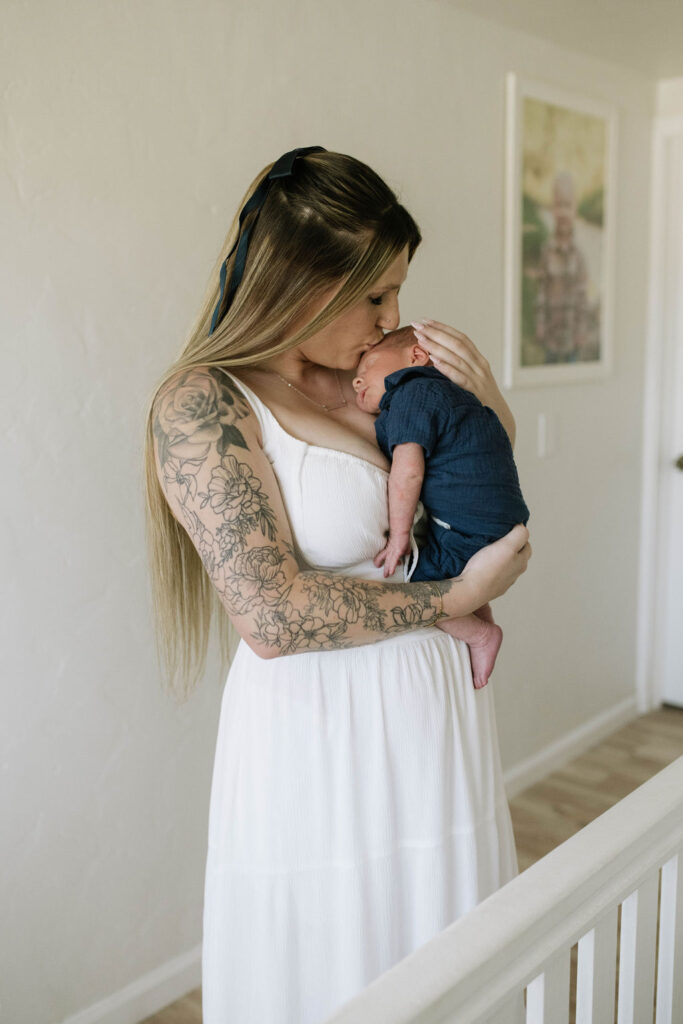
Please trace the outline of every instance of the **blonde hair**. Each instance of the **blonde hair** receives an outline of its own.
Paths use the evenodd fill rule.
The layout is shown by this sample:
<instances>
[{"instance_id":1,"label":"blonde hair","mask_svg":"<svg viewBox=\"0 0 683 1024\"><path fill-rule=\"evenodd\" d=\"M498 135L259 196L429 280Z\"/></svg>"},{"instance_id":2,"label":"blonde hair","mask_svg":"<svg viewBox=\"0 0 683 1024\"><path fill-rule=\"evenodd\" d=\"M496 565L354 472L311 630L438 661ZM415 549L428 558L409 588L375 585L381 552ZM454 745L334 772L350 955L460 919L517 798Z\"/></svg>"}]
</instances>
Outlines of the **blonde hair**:
<instances>
[{"instance_id":1,"label":"blonde hair","mask_svg":"<svg viewBox=\"0 0 683 1024\"><path fill-rule=\"evenodd\" d=\"M410 260L421 240L419 228L389 187L367 165L347 155L324 151L298 158L292 177L273 181L261 210L247 215L242 230L253 223L244 275L231 304L210 334L211 317L218 300L220 270L239 233L239 213L232 224L215 265L200 310L180 355L156 384L147 408L144 459L146 500L145 515L156 645L167 689L183 702L188 698L204 670L212 614L216 612L222 658L227 663L235 636L230 621L188 533L172 513L158 478L154 450L154 426L160 393L173 378L198 367L231 368L252 365L304 342L361 299L407 245ZM318 314L306 321L312 307L335 285L342 286ZM271 163L255 179L242 201L241 209L271 170ZM228 281L234 264L234 254L227 262ZM304 325L292 335L293 326L303 321Z\"/></svg>"}]
</instances>

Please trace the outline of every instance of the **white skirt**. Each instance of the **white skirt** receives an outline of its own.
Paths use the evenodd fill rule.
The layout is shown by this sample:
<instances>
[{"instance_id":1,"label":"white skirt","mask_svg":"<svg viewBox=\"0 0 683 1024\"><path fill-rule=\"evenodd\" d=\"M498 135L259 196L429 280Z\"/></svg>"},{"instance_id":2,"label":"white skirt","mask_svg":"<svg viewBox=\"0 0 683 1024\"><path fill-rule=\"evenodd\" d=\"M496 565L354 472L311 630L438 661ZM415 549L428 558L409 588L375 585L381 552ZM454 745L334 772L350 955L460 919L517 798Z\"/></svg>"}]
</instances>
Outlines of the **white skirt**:
<instances>
[{"instance_id":1,"label":"white skirt","mask_svg":"<svg viewBox=\"0 0 683 1024\"><path fill-rule=\"evenodd\" d=\"M243 641L238 647L223 694L211 794L205 887L202 979L204 1024L319 1024L379 976L518 873L513 835L502 779L491 684L478 691L473 688L467 646L432 627L349 650L298 654L268 661L258 658Z\"/></svg>"}]
</instances>

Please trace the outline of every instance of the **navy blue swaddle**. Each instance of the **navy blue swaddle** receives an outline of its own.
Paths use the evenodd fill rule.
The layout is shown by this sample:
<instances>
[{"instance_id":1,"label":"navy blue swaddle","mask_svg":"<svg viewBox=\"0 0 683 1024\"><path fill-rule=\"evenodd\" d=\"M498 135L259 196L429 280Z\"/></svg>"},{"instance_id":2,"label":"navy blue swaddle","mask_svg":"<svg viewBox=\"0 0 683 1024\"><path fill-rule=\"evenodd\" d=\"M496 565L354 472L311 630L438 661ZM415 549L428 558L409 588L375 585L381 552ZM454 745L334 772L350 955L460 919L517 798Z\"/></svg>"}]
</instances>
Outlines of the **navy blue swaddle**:
<instances>
[{"instance_id":1,"label":"navy blue swaddle","mask_svg":"<svg viewBox=\"0 0 683 1024\"><path fill-rule=\"evenodd\" d=\"M375 422L376 440L389 459L396 445L411 442L421 444L425 455L425 472L420 498L428 513L426 539L411 577L415 580L439 580L459 575L470 557L482 547L500 538L518 523L527 523L530 514L523 498L509 438L497 415L472 394L452 382L433 366L404 368L385 377L386 391L380 402L380 412Z\"/></svg>"}]
</instances>

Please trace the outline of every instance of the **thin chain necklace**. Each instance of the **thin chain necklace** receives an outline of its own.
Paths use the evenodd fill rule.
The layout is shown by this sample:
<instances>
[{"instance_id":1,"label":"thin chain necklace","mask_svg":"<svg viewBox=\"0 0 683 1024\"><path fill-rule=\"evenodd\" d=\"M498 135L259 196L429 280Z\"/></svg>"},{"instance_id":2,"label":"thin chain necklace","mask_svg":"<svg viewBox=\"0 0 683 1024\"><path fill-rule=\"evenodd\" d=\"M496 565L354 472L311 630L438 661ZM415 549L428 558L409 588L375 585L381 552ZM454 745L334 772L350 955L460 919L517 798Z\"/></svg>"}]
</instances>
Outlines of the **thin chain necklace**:
<instances>
[{"instance_id":1,"label":"thin chain necklace","mask_svg":"<svg viewBox=\"0 0 683 1024\"><path fill-rule=\"evenodd\" d=\"M327 412L335 410L348 405L347 401L344 396L339 379L337 369L335 369L335 377L339 394L341 401L337 406L329 406L326 404L318 402L311 398L284 377L278 371L272 370L267 371L274 374L291 389L292 389L311 403Z\"/></svg>"}]
</instances>

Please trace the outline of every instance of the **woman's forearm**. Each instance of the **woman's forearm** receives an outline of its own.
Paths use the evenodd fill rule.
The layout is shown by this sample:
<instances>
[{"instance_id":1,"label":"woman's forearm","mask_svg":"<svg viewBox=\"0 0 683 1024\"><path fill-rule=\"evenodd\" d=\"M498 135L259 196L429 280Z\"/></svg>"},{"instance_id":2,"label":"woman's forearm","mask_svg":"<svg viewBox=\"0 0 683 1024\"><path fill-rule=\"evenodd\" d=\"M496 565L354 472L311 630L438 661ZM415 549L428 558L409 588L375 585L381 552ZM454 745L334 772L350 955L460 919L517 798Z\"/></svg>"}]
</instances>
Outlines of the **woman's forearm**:
<instances>
[{"instance_id":1,"label":"woman's forearm","mask_svg":"<svg viewBox=\"0 0 683 1024\"><path fill-rule=\"evenodd\" d=\"M472 586L459 578L435 582L389 583L316 571L301 571L282 594L279 601L262 604L252 615L251 646L261 657L270 658L307 651L334 650L366 645L396 634L435 624L443 618L468 614L481 603Z\"/></svg>"}]
</instances>

